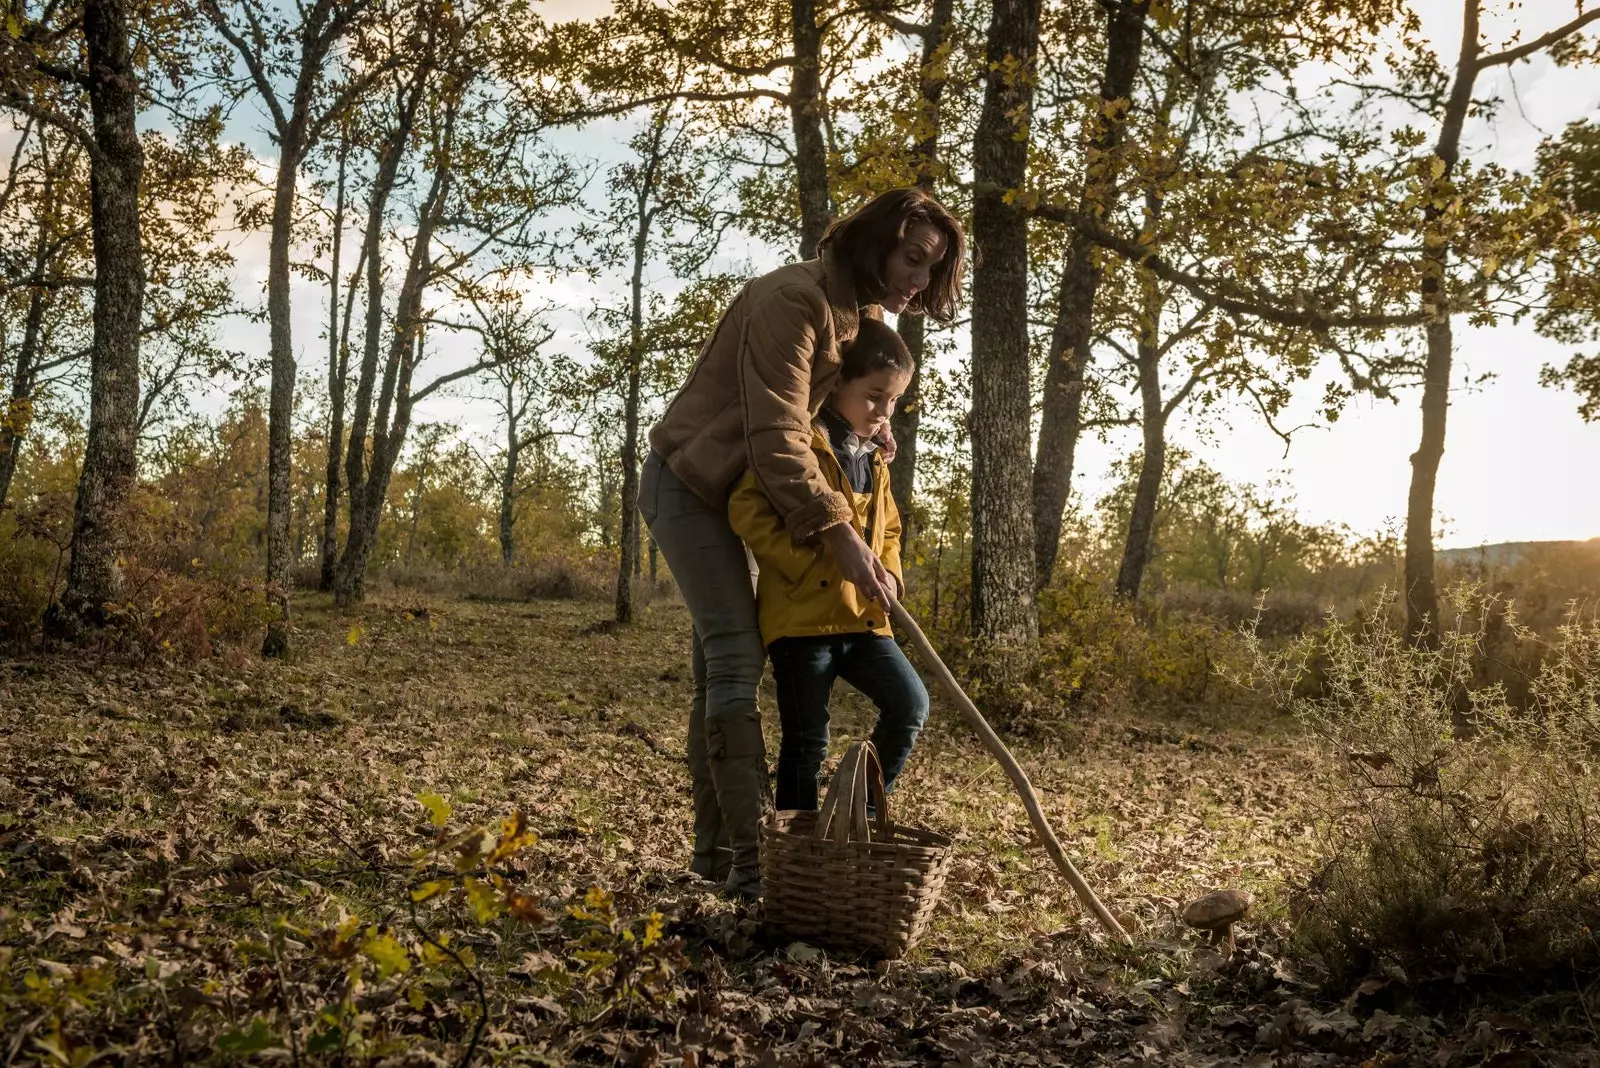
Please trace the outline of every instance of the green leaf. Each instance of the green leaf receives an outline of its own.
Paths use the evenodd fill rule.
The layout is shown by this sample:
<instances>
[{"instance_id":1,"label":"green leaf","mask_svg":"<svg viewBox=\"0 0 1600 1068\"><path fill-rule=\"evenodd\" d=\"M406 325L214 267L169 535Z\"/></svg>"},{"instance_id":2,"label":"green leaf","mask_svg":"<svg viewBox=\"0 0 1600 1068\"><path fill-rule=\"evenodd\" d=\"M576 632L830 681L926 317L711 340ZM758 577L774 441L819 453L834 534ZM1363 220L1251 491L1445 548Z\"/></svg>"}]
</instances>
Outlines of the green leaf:
<instances>
[{"instance_id":1,"label":"green leaf","mask_svg":"<svg viewBox=\"0 0 1600 1068\"><path fill-rule=\"evenodd\" d=\"M451 889L454 884L454 879L440 879L426 882L412 892L411 897L414 902L421 903Z\"/></svg>"},{"instance_id":2,"label":"green leaf","mask_svg":"<svg viewBox=\"0 0 1600 1068\"><path fill-rule=\"evenodd\" d=\"M408 971L411 965L409 954L403 945L389 933L379 934L373 929L362 948L362 953L377 964L379 979L385 978Z\"/></svg>"},{"instance_id":3,"label":"green leaf","mask_svg":"<svg viewBox=\"0 0 1600 1068\"><path fill-rule=\"evenodd\" d=\"M220 1052L237 1056L247 1056L273 1048L279 1044L262 1017L254 1017L248 1029L229 1029L216 1038L216 1047Z\"/></svg>"},{"instance_id":4,"label":"green leaf","mask_svg":"<svg viewBox=\"0 0 1600 1068\"><path fill-rule=\"evenodd\" d=\"M310 1038L306 1045L307 1052L315 1054L328 1053L338 1049L342 1045L344 1036L342 1029L338 1027L332 1027L317 1033Z\"/></svg>"},{"instance_id":5,"label":"green leaf","mask_svg":"<svg viewBox=\"0 0 1600 1068\"><path fill-rule=\"evenodd\" d=\"M434 826L443 828L452 812L451 806L439 795L431 792L425 792L418 795L416 800L426 808L430 814Z\"/></svg>"},{"instance_id":6,"label":"green leaf","mask_svg":"<svg viewBox=\"0 0 1600 1068\"><path fill-rule=\"evenodd\" d=\"M483 923L498 917L501 911L500 904L494 891L489 885L477 879L467 878L464 882L467 896L477 921Z\"/></svg>"}]
</instances>

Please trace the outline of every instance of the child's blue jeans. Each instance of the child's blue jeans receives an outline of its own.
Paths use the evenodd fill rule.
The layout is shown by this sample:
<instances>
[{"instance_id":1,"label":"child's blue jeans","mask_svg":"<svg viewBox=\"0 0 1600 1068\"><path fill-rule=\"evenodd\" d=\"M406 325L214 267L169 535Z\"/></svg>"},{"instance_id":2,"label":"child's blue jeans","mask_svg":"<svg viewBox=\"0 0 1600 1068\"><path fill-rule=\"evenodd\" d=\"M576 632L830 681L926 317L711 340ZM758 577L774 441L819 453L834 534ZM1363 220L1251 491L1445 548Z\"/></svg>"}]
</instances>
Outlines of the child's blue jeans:
<instances>
[{"instance_id":1,"label":"child's blue jeans","mask_svg":"<svg viewBox=\"0 0 1600 1068\"><path fill-rule=\"evenodd\" d=\"M865 634L781 638L769 645L782 731L774 801L776 809L818 809L818 776L829 747L829 700L835 680L842 678L874 702L880 712L872 738L882 766L886 787L891 786L903 767L928 714L929 698L923 683L898 645L888 636Z\"/></svg>"}]
</instances>

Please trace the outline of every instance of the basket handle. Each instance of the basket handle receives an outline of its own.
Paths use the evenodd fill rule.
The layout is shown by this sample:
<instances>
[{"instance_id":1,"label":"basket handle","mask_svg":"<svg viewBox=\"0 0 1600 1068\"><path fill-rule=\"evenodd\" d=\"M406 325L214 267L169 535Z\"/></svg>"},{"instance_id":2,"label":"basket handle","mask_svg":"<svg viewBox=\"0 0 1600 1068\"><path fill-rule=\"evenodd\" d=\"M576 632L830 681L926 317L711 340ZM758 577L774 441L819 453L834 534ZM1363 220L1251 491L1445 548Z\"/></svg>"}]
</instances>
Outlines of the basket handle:
<instances>
[{"instance_id":1,"label":"basket handle","mask_svg":"<svg viewBox=\"0 0 1600 1068\"><path fill-rule=\"evenodd\" d=\"M868 814L869 796L877 799L877 812L873 821L878 838L888 837L888 804L880 760L871 742L863 741L852 744L840 762L815 825L814 836L840 845L852 840L867 842L873 840L873 828L869 827Z\"/></svg>"}]
</instances>

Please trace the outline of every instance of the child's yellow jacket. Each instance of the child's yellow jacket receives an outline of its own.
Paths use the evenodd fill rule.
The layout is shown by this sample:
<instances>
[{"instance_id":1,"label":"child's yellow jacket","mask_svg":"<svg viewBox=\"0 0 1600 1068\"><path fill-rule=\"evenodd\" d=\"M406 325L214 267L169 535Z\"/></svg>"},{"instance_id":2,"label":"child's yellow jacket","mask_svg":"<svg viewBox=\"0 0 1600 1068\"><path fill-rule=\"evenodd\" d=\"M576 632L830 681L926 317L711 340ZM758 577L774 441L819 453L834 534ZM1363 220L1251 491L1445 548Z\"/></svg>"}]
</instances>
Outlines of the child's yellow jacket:
<instances>
[{"instance_id":1,"label":"child's yellow jacket","mask_svg":"<svg viewBox=\"0 0 1600 1068\"><path fill-rule=\"evenodd\" d=\"M779 515L760 488L753 472L746 470L729 498L729 520L734 531L749 546L760 568L757 589L760 628L764 645L781 638L867 632L891 634L885 608L861 596L853 584L843 582L839 569L818 541L796 546ZM901 518L890 491L888 468L880 453L872 455L873 493L855 493L821 426L814 424L812 445L825 481L854 504L852 524L903 588L901 553Z\"/></svg>"}]
</instances>

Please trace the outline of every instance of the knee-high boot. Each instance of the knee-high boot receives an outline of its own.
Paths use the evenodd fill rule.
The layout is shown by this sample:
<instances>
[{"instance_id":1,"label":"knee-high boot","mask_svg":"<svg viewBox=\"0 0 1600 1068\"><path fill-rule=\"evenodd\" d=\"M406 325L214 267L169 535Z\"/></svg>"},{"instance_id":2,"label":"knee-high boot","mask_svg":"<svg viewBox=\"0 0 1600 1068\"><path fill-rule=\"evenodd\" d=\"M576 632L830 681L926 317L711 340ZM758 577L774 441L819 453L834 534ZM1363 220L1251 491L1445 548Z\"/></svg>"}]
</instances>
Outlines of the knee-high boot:
<instances>
[{"instance_id":1,"label":"knee-high boot","mask_svg":"<svg viewBox=\"0 0 1600 1068\"><path fill-rule=\"evenodd\" d=\"M732 865L726 880L726 890L730 895L747 898L760 897L759 828L770 797L764 742L758 713L752 708L748 714L708 718L706 726L710 770L722 816L723 826L732 854Z\"/></svg>"},{"instance_id":2,"label":"knee-high boot","mask_svg":"<svg viewBox=\"0 0 1600 1068\"><path fill-rule=\"evenodd\" d=\"M691 776L694 849L690 870L704 879L721 883L726 881L732 864L732 856L708 756L703 696L692 706L687 744L687 753Z\"/></svg>"}]
</instances>

